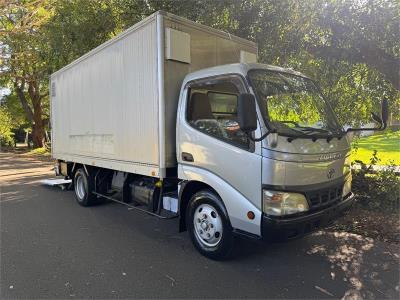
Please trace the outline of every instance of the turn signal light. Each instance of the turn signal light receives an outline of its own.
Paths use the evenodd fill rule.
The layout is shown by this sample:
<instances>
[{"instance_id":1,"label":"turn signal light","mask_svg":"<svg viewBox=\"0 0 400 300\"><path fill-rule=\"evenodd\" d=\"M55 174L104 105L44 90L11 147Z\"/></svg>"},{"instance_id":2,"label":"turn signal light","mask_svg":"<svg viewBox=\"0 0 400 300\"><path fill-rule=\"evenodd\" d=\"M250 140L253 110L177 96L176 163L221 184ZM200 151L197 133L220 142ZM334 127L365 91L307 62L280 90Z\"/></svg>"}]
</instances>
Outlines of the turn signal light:
<instances>
[{"instance_id":1,"label":"turn signal light","mask_svg":"<svg viewBox=\"0 0 400 300\"><path fill-rule=\"evenodd\" d=\"M247 213L247 217L251 220L252 220L256 217L255 216L254 212L250 211Z\"/></svg>"}]
</instances>

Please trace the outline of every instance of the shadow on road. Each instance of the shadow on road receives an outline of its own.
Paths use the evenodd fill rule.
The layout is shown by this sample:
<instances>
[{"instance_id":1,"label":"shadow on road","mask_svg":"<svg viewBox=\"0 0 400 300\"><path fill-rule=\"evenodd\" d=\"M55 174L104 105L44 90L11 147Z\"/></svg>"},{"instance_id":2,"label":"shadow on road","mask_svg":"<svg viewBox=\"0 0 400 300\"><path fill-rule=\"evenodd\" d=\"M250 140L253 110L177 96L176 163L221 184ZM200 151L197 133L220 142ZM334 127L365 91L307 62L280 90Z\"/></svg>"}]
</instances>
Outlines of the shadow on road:
<instances>
[{"instance_id":1,"label":"shadow on road","mask_svg":"<svg viewBox=\"0 0 400 300\"><path fill-rule=\"evenodd\" d=\"M375 240L346 232L330 232L320 231L302 239L281 243L251 242L247 240L240 240L237 245L234 257L235 262L240 262L244 263L255 258L259 259L261 265L271 265L270 258L273 257L275 264L280 262L284 268L289 263L293 263L293 251L287 257L287 248L294 250L296 258L303 262L304 279L312 271L315 281L314 289L321 291L323 297L342 297L349 299L399 298L399 276L398 272L399 264L399 247L395 245L375 244ZM325 286L325 279L345 283L348 287L343 295L339 295ZM311 262L312 258L322 259L318 272L314 274L314 267Z\"/></svg>"}]
</instances>

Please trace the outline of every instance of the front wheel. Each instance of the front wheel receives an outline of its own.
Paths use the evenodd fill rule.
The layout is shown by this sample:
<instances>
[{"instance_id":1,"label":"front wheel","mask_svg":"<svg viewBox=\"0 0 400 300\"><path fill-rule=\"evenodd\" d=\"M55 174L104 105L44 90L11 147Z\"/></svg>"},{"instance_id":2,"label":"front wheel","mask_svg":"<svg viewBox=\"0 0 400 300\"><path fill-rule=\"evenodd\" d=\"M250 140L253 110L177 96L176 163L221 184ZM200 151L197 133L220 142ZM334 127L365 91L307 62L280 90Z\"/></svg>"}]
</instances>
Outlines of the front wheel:
<instances>
[{"instance_id":1,"label":"front wheel","mask_svg":"<svg viewBox=\"0 0 400 300\"><path fill-rule=\"evenodd\" d=\"M227 257L230 253L233 246L233 237L232 230L226 210L220 198L214 193L208 190L202 190L194 195L191 199L187 210L186 223L192 241L197 250L203 255L212 259L221 259Z\"/></svg>"}]
</instances>

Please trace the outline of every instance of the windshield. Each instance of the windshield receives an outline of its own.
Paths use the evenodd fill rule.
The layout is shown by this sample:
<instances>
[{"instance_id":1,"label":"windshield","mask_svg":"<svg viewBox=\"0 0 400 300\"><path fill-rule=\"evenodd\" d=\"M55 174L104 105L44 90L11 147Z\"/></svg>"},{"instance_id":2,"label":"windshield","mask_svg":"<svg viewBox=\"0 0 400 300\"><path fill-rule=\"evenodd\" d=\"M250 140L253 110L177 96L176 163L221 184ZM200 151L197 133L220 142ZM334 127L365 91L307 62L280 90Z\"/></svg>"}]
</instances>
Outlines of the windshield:
<instances>
[{"instance_id":1,"label":"windshield","mask_svg":"<svg viewBox=\"0 0 400 300\"><path fill-rule=\"evenodd\" d=\"M328 135L341 133L342 129L337 120L331 108L325 99L324 99L312 80L303 77L282 72L263 70L253 70L248 73L252 85L254 89L260 105L264 120L269 123L269 127L276 129L279 134L286 135Z\"/></svg>"}]
</instances>

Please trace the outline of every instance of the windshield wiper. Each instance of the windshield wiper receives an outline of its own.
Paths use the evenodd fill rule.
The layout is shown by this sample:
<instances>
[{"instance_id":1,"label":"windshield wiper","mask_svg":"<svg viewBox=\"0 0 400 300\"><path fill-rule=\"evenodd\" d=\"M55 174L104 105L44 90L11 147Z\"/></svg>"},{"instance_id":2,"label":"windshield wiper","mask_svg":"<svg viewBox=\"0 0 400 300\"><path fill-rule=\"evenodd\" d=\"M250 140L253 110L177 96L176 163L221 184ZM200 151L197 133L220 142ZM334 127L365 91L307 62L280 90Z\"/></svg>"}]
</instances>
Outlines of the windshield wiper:
<instances>
[{"instance_id":1,"label":"windshield wiper","mask_svg":"<svg viewBox=\"0 0 400 300\"><path fill-rule=\"evenodd\" d=\"M329 133L333 133L330 130L326 129L318 128L303 126L299 126L294 128L298 128L306 132L312 132Z\"/></svg>"},{"instance_id":2,"label":"windshield wiper","mask_svg":"<svg viewBox=\"0 0 400 300\"><path fill-rule=\"evenodd\" d=\"M332 131L327 129L318 128L307 126L302 126L298 123L294 121L279 121L282 123L289 123L294 125L294 127L288 127L293 130L300 129L302 130L301 133L309 131L310 132L315 131L313 132L328 133L332 133Z\"/></svg>"},{"instance_id":3,"label":"windshield wiper","mask_svg":"<svg viewBox=\"0 0 400 300\"><path fill-rule=\"evenodd\" d=\"M302 134L298 135L292 135L288 136L288 142L290 142L298 138L306 138L311 139L315 141L319 139L326 139L328 143L335 137L339 139L339 140L344 136L343 132L339 132L335 133L327 129L316 128L312 127L304 127L301 126L292 128L290 129ZM325 134L323 136L319 135L312 135L313 131L315 133L321 133Z\"/></svg>"},{"instance_id":4,"label":"windshield wiper","mask_svg":"<svg viewBox=\"0 0 400 300\"><path fill-rule=\"evenodd\" d=\"M319 139L326 139L328 143L335 137L340 140L346 133L343 131L338 129L337 131L328 129L318 128L307 126L302 126L298 123L294 121L278 121L281 123L289 123L294 125L294 127L288 127L284 128L295 132L295 134L290 134L280 133L278 128L278 134L288 137L288 142L291 142L296 139L301 138L312 139L314 142Z\"/></svg>"}]
</instances>

